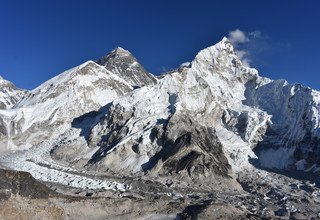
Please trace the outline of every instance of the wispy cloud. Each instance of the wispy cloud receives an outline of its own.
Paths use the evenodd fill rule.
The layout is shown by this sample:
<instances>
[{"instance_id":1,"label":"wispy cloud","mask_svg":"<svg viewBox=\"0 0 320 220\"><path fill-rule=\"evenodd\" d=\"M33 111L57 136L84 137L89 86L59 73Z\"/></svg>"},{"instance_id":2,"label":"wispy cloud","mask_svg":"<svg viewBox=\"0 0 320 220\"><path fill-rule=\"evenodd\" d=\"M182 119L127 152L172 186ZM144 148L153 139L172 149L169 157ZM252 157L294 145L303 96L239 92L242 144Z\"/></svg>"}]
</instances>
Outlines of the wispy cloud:
<instances>
[{"instance_id":1,"label":"wispy cloud","mask_svg":"<svg viewBox=\"0 0 320 220\"><path fill-rule=\"evenodd\" d=\"M236 53L240 60L242 61L243 65L247 66L249 67L251 62L253 61L248 57L248 53L249 54L247 51L241 50L236 50Z\"/></svg>"},{"instance_id":2,"label":"wispy cloud","mask_svg":"<svg viewBox=\"0 0 320 220\"><path fill-rule=\"evenodd\" d=\"M250 32L246 32L239 29L237 29L229 32L228 38L235 48L236 52L237 55L242 62L245 66L249 66L252 62L251 56L252 56L251 50L257 48L257 44L261 44L258 42L261 42L265 38L262 33L261 31L257 30Z\"/></svg>"},{"instance_id":3,"label":"wispy cloud","mask_svg":"<svg viewBox=\"0 0 320 220\"><path fill-rule=\"evenodd\" d=\"M262 34L261 31L257 30L256 30L252 32L249 32L248 35L253 38L262 38Z\"/></svg>"},{"instance_id":4,"label":"wispy cloud","mask_svg":"<svg viewBox=\"0 0 320 220\"><path fill-rule=\"evenodd\" d=\"M234 30L229 32L229 39L232 44L236 45L240 43L244 43L249 41L248 37L247 37L245 32L238 29Z\"/></svg>"}]
</instances>

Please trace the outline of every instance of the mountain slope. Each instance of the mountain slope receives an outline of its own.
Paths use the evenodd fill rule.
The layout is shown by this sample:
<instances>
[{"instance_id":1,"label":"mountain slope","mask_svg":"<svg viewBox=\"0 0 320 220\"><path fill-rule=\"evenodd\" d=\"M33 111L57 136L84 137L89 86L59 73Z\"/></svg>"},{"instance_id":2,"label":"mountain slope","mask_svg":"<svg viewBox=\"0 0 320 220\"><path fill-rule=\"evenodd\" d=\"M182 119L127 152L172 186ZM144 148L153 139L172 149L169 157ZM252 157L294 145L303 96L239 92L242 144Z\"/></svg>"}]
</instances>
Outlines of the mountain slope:
<instances>
[{"instance_id":1,"label":"mountain slope","mask_svg":"<svg viewBox=\"0 0 320 220\"><path fill-rule=\"evenodd\" d=\"M237 57L231 43L225 38L216 45L203 50L196 56L190 67L185 67L177 71L164 76L157 84L136 90L116 100L95 118L82 118L74 120L74 127L63 142L56 142L56 147L52 153L54 158L94 170L106 170L126 176L147 174L152 178L161 179L161 174L165 177L169 174L190 184L196 179L201 179L201 183L208 181L207 186L214 184L216 178L231 176L239 170L251 168L249 157L254 158L263 166L282 169L297 169L295 163L303 159L309 163L307 167L320 165L308 152L317 153L318 146L319 106L318 92L296 85L289 85L282 80L274 81L258 76L257 70L245 67ZM96 121L93 125L88 127L86 121ZM290 143L286 138L286 133L290 134ZM66 150L75 145L74 151ZM76 152L81 152L85 157L79 156ZM284 152L286 157L279 155L279 152ZM291 143L300 143L295 146Z\"/></svg>"},{"instance_id":2,"label":"mountain slope","mask_svg":"<svg viewBox=\"0 0 320 220\"><path fill-rule=\"evenodd\" d=\"M88 62L69 70L46 82L32 91L15 105L12 109L0 112L2 122L1 125L2 136L1 141L2 145L1 150L20 150L35 146L52 137L59 136L61 132L69 127L72 119L92 110L97 110L102 106L110 102L116 98L132 90L131 86L123 80L96 63L92 61Z\"/></svg>"},{"instance_id":3,"label":"mountain slope","mask_svg":"<svg viewBox=\"0 0 320 220\"><path fill-rule=\"evenodd\" d=\"M28 93L27 91L16 88L12 83L6 80L4 80L0 75L0 109L8 109L14 106L22 97Z\"/></svg>"},{"instance_id":4,"label":"mountain slope","mask_svg":"<svg viewBox=\"0 0 320 220\"><path fill-rule=\"evenodd\" d=\"M8 168L30 172L37 179L71 188L91 190L88 195L103 193L112 190L129 199L134 198L169 198L176 201L191 201L200 209L209 207L210 202L228 204L246 211L251 215L272 218L276 216L301 219L318 215L320 200L320 160L320 139L319 135L320 119L320 93L298 84L291 85L284 80L273 80L259 76L256 69L246 67L242 64L229 40L225 38L218 43L199 52L191 63L156 79L150 74L142 70L128 51L117 49L97 63L90 61L65 72L50 80L31 92L9 109L0 111L0 145L4 150L13 149L29 149L3 156L0 163Z\"/></svg>"}]
</instances>

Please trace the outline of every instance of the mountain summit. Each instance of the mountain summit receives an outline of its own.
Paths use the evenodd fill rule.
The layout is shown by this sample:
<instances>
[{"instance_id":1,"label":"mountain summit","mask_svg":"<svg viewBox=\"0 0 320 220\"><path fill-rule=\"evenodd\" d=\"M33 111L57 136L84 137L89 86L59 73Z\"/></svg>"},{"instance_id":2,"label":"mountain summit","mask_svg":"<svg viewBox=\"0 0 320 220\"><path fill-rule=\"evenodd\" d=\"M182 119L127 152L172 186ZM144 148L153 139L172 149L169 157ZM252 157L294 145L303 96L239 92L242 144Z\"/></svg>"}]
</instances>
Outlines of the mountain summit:
<instances>
[{"instance_id":1,"label":"mountain summit","mask_svg":"<svg viewBox=\"0 0 320 220\"><path fill-rule=\"evenodd\" d=\"M0 162L9 168L30 172L36 179L56 184L64 190L71 188L91 190L84 195L108 195L110 189L127 199L133 198L158 198L172 203L184 201L188 204L197 204L184 209L181 215L196 207L207 211L219 201L247 217L252 214L265 217L288 216L303 219L309 214L316 216L319 210L320 193L317 188L320 183L320 92L297 84L290 84L283 80L273 80L259 76L258 70L244 66L227 38L223 38L221 42L200 51L190 64L156 78L142 67L129 51L118 48L96 62L90 61L64 72L29 92L10 108L0 111L0 148L7 154ZM296 210L309 210L307 214L300 213ZM301 202L299 198L313 202ZM301 191L300 186L306 187Z\"/></svg>"},{"instance_id":2,"label":"mountain summit","mask_svg":"<svg viewBox=\"0 0 320 220\"><path fill-rule=\"evenodd\" d=\"M112 72L122 78L133 86L136 87L141 87L147 85L156 83L156 78L145 70L133 55L128 51L120 47L118 47L110 53L96 61L98 64L104 66L108 70Z\"/></svg>"}]
</instances>

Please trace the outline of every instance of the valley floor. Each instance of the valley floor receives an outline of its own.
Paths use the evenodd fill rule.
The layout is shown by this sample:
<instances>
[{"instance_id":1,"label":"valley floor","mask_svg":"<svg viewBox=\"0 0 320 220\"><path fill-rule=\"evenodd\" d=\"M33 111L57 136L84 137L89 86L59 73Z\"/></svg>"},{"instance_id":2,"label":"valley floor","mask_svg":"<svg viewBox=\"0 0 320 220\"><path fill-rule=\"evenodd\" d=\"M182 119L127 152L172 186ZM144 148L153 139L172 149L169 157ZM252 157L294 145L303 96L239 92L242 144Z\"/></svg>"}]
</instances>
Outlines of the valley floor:
<instances>
[{"instance_id":1,"label":"valley floor","mask_svg":"<svg viewBox=\"0 0 320 220\"><path fill-rule=\"evenodd\" d=\"M1 198L0 219L7 219L57 219L86 219L90 218L99 219L258 219L263 218L272 219L276 218L283 219L320 219L320 190L313 182L291 178L274 172L269 172L252 167L245 171L239 172L237 179L244 190L239 193L230 193L201 191L190 188L175 188L155 182L139 178L129 179L114 178L92 174L67 167L52 160L48 153L48 148L42 147L35 150L22 151L1 158L1 166L5 169L11 169L28 172L37 180L22 188L25 179L15 179L7 182L18 181L18 191L13 189L17 188L11 185L1 184ZM28 195L28 188L32 187L38 180L49 189L39 198L33 198ZM6 174L7 178L13 175Z\"/></svg>"}]
</instances>

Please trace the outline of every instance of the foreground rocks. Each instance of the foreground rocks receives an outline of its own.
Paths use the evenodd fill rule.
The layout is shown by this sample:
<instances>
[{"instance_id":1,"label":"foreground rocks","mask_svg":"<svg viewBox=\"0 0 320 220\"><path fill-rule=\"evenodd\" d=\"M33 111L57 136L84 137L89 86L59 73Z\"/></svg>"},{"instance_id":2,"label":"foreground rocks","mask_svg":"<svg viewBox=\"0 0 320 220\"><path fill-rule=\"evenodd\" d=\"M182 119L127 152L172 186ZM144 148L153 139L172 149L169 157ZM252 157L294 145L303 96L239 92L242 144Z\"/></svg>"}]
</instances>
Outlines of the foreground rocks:
<instances>
[{"instance_id":1,"label":"foreground rocks","mask_svg":"<svg viewBox=\"0 0 320 220\"><path fill-rule=\"evenodd\" d=\"M253 176L239 175L238 181L244 187L242 193L206 192L193 189L185 189L171 188L170 184L164 186L156 182L137 180L131 180L132 190L120 193L115 191L98 192L93 190L79 189L56 184L39 182L26 172L11 171L0 169L0 219L319 219L320 209L320 189L308 182L294 179L275 173L265 177L263 171L254 178ZM278 185L281 183L288 183L285 185Z\"/></svg>"}]
</instances>

